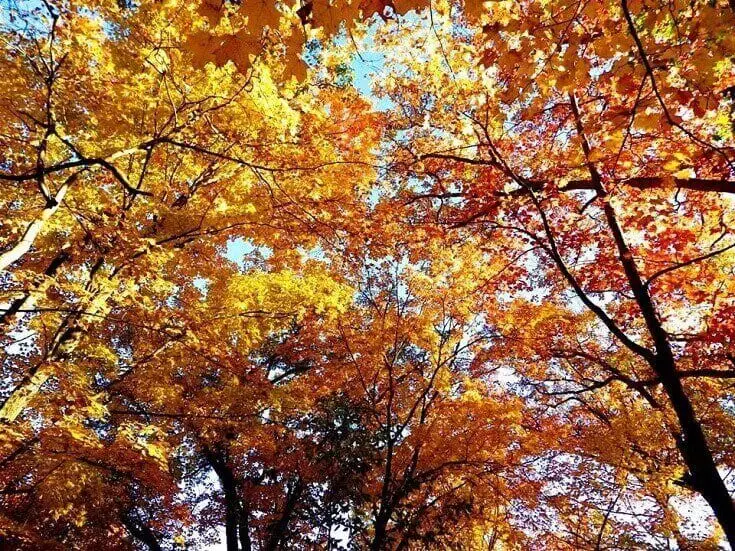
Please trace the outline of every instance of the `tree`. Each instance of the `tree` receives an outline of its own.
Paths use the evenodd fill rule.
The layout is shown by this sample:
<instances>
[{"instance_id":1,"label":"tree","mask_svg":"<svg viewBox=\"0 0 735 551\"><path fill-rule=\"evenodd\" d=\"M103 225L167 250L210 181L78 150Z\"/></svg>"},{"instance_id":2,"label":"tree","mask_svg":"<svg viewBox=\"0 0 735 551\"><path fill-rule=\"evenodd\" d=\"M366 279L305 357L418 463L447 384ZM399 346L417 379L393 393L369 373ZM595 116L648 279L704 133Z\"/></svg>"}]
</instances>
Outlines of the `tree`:
<instances>
[{"instance_id":1,"label":"tree","mask_svg":"<svg viewBox=\"0 0 735 551\"><path fill-rule=\"evenodd\" d=\"M451 279L444 288L437 286L425 295L419 289L429 279L423 270L417 273L401 267L401 261L388 259L364 265L369 275L360 290L359 310L341 319L339 332L328 340L329 358L312 358L313 368L295 384L308 386L305 395L314 395L330 381L339 389L338 403L347 404L353 420L347 435L362 452L357 486L361 500L356 499L350 514L366 520L349 526L353 546L372 549L405 549L434 547L476 548L487 544L490 538L512 544L523 537L508 520L510 504L531 500L535 488L518 468L525 458L539 452L540 443L519 424L524 415L521 400L495 395L489 387L466 376L471 357L491 339L452 287Z\"/></svg>"},{"instance_id":2,"label":"tree","mask_svg":"<svg viewBox=\"0 0 735 551\"><path fill-rule=\"evenodd\" d=\"M40 3L6 20L4 67L15 83L3 92L3 206L6 218L3 290L9 307L3 312L5 397L0 412L9 497L21 490L35 500L50 494L42 482L52 484L60 502L38 506L35 546L49 515L59 515L59 534L94 545L74 527L90 523L86 480L117 481L116 493L105 496L117 506L98 520L103 527L147 541L159 531L172 542L179 512L161 516L168 526L147 527L148 515L125 500L121 476L141 475L131 481L172 504L176 491L169 459L185 441L163 424L114 412L128 385L134 383L166 411L175 411L178 387L161 387L171 362L213 357L200 340L213 350L228 338L234 355L246 356L264 339L315 310L323 314L340 310L350 291L316 262L303 261L304 254L321 243L340 242L350 230L359 192L370 171L350 158L353 141L368 149L376 138L363 102L349 90L312 85L320 101L291 85L279 86L274 73L282 69L273 57L244 75L230 67L193 70L190 55L181 49L181 30L192 22L172 5L143 7L132 12L105 3L90 11L82 4ZM11 534L20 529L31 502L4 502ZM157 466L157 473L137 466L142 460ZM334 185L349 178L355 186ZM211 341L198 331L207 326Z\"/></svg>"},{"instance_id":3,"label":"tree","mask_svg":"<svg viewBox=\"0 0 735 551\"><path fill-rule=\"evenodd\" d=\"M463 2L309 1L305 2L7 1L0 19L5 85L0 91L0 276L2 344L0 427L0 538L10 548L150 549L206 548L222 537L228 551L295 549L506 549L715 548L725 540L735 547L735 510L728 482L733 456L733 222L734 4L718 1ZM382 72L370 93L349 75L365 68L364 50L378 53ZM714 518L687 528L682 508L700 498Z\"/></svg>"},{"instance_id":4,"label":"tree","mask_svg":"<svg viewBox=\"0 0 735 551\"><path fill-rule=\"evenodd\" d=\"M496 321L516 343L521 329L528 336L506 349L525 363L520 373L541 385L545 394L562 395L605 420L611 416L583 399L587 393L608 394L611 386L625 386L662 417L660 425L671 446L678 447L685 470L680 483L705 497L731 544L735 541L732 500L717 466L731 463L722 431L729 423L726 382L731 375L729 340L716 337L730 331L721 297L730 295L725 278L730 269L729 202L732 133L728 92L733 74L721 26L733 16L725 7L695 4L686 12L660 5L634 6L602 3L576 6L562 2L545 5L495 5L483 18L486 32L467 39L467 49L491 42L483 61L489 70L466 64L462 50L448 55L437 33L438 47L426 53L425 72L389 83L384 93L400 105L393 124L399 134L396 164L404 167L405 198L414 212L455 230L491 255L510 259L516 268L497 273L500 280L489 288L487 313L497 312L498 292L521 294ZM659 71L668 67L681 77L666 80ZM535 291L545 295L542 303L522 295ZM718 44L713 53L704 53L705 44ZM537 331L549 320L548 333ZM613 400L604 409L621 407ZM445 22L447 32L458 23Z\"/></svg>"}]
</instances>

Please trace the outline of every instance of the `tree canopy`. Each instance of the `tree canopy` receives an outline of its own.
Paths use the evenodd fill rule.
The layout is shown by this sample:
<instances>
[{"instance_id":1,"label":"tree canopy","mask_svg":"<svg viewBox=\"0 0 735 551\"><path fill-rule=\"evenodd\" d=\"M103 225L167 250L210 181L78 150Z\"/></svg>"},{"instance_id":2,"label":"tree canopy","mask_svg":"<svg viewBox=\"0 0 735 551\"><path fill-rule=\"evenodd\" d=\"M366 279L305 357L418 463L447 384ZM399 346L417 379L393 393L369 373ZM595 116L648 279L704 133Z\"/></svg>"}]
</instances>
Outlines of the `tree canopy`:
<instances>
[{"instance_id":1,"label":"tree canopy","mask_svg":"<svg viewBox=\"0 0 735 551\"><path fill-rule=\"evenodd\" d=\"M3 549L279 551L287 549L490 550L734 549L735 538L735 1L722 0L1 0L0 13L0 542Z\"/></svg>"}]
</instances>

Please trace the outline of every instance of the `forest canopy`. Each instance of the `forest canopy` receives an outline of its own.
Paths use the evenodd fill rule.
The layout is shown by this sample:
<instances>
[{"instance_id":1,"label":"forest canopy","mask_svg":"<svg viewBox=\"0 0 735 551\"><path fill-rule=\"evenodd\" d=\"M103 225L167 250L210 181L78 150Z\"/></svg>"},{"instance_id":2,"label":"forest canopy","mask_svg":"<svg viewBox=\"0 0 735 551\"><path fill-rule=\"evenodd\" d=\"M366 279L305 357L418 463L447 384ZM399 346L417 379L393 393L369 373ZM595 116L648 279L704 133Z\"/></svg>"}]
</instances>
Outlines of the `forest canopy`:
<instances>
[{"instance_id":1,"label":"forest canopy","mask_svg":"<svg viewBox=\"0 0 735 551\"><path fill-rule=\"evenodd\" d=\"M735 0L0 0L0 548L23 550L470 550L735 550Z\"/></svg>"}]
</instances>

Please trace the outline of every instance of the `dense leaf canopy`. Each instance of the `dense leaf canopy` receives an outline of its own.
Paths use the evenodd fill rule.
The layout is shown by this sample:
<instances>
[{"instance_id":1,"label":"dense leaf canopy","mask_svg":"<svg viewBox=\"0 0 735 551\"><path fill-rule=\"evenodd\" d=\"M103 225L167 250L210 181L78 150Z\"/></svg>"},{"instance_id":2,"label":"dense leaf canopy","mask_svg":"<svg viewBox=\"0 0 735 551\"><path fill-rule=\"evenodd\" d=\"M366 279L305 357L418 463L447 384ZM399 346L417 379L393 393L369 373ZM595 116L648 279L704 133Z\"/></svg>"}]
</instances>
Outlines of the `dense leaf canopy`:
<instances>
[{"instance_id":1,"label":"dense leaf canopy","mask_svg":"<svg viewBox=\"0 0 735 551\"><path fill-rule=\"evenodd\" d=\"M1 0L0 20L0 548L14 549L275 551L284 549L457 550L718 549L735 547L735 170L735 1L729 0L300 0Z\"/></svg>"}]
</instances>

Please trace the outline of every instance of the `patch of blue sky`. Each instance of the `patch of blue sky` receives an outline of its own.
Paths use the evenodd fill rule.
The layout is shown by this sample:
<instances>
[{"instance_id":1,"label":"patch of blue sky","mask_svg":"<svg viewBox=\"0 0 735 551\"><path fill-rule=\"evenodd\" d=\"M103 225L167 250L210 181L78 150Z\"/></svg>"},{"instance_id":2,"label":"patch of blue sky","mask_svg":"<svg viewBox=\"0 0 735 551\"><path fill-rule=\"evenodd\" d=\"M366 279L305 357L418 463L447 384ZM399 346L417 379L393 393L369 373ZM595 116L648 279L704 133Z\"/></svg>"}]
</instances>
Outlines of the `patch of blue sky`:
<instances>
[{"instance_id":1,"label":"patch of blue sky","mask_svg":"<svg viewBox=\"0 0 735 551\"><path fill-rule=\"evenodd\" d=\"M370 191L367 197L367 201L369 209L375 209L380 202L383 197L386 196L386 190L378 185L376 185L371 187Z\"/></svg>"},{"instance_id":2,"label":"patch of blue sky","mask_svg":"<svg viewBox=\"0 0 735 551\"><path fill-rule=\"evenodd\" d=\"M47 32L50 26L50 20L48 17L48 11L41 0L2 0L0 3L0 26L6 30L10 30L22 35L30 36L38 33Z\"/></svg>"},{"instance_id":3,"label":"patch of blue sky","mask_svg":"<svg viewBox=\"0 0 735 551\"><path fill-rule=\"evenodd\" d=\"M210 280L206 278L200 276L196 276L192 282L193 286L201 293L202 299L206 299L207 297L210 285Z\"/></svg>"},{"instance_id":4,"label":"patch of blue sky","mask_svg":"<svg viewBox=\"0 0 735 551\"><path fill-rule=\"evenodd\" d=\"M272 256L273 252L269 247L255 244L252 240L240 237L228 240L223 254L224 258L236 264L242 272L257 266Z\"/></svg>"},{"instance_id":5,"label":"patch of blue sky","mask_svg":"<svg viewBox=\"0 0 735 551\"><path fill-rule=\"evenodd\" d=\"M178 286L174 286L172 291L170 295L166 298L166 303L170 308L174 308L178 307L179 303L179 299L180 287Z\"/></svg>"},{"instance_id":6,"label":"patch of blue sky","mask_svg":"<svg viewBox=\"0 0 735 551\"><path fill-rule=\"evenodd\" d=\"M376 111L388 111L396 106L387 96L375 94L375 84L381 79L386 77L389 69L392 68L388 66L386 55L377 49L374 39L381 26L377 21L369 25L365 34L358 42L350 38L346 32L342 32L335 40L335 45L344 48L351 48L353 52L349 66L353 76L353 85L360 93L364 97L369 100Z\"/></svg>"},{"instance_id":7,"label":"patch of blue sky","mask_svg":"<svg viewBox=\"0 0 735 551\"><path fill-rule=\"evenodd\" d=\"M374 86L377 80L385 77L387 72L386 59L385 55L374 50L367 49L358 52L353 56L350 65L353 75L353 84L360 93L372 103L373 108L377 111L388 111L395 107L394 103L391 99L384 95L377 96L374 91Z\"/></svg>"},{"instance_id":8,"label":"patch of blue sky","mask_svg":"<svg viewBox=\"0 0 735 551\"><path fill-rule=\"evenodd\" d=\"M299 247L298 250L301 256L303 261L311 260L321 262L326 264L330 263L330 259L328 258L324 249L321 245L318 245L308 249L303 247Z\"/></svg>"}]
</instances>

